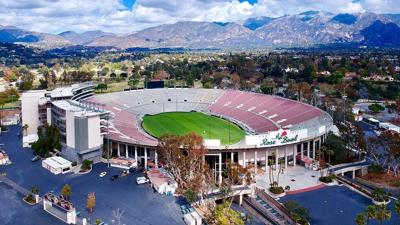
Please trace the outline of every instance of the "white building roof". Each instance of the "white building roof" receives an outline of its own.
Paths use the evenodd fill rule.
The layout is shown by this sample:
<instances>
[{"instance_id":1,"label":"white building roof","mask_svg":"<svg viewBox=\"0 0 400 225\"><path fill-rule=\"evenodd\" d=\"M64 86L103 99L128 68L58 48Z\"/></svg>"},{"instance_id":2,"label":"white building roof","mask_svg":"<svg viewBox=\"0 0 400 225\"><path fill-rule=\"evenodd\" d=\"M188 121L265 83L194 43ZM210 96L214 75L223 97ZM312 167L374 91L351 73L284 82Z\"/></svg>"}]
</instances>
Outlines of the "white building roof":
<instances>
[{"instance_id":1,"label":"white building roof","mask_svg":"<svg viewBox=\"0 0 400 225\"><path fill-rule=\"evenodd\" d=\"M68 98L73 97L74 93L74 91L79 89L81 88L90 87L88 86L93 84L89 82L85 82L85 83L74 84L70 86L57 88L52 91L51 92L50 94L51 98L55 98L68 97Z\"/></svg>"},{"instance_id":2,"label":"white building roof","mask_svg":"<svg viewBox=\"0 0 400 225\"><path fill-rule=\"evenodd\" d=\"M90 109L87 109L82 106L80 106L78 102L71 100L60 100L58 101L53 101L52 104L53 104L57 107L66 111L75 112L75 116L82 117L88 117L100 115L101 113L94 111Z\"/></svg>"},{"instance_id":3,"label":"white building roof","mask_svg":"<svg viewBox=\"0 0 400 225\"><path fill-rule=\"evenodd\" d=\"M54 157L46 158L43 162L45 163L51 167L54 168L64 168L71 167L72 163L69 161L61 157L57 156L52 156Z\"/></svg>"}]
</instances>

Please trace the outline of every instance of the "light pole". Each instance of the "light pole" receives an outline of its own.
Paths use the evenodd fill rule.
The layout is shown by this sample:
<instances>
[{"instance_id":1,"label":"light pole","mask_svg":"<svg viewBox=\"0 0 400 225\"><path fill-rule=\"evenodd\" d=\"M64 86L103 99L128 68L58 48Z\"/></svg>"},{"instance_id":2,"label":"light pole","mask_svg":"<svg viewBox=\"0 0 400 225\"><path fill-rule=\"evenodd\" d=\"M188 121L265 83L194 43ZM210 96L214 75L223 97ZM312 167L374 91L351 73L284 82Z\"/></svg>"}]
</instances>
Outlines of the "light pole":
<instances>
[{"instance_id":1,"label":"light pole","mask_svg":"<svg viewBox=\"0 0 400 225\"><path fill-rule=\"evenodd\" d=\"M109 168L110 166L110 144L109 129L109 115L106 115L107 121L107 164Z\"/></svg>"},{"instance_id":2,"label":"light pole","mask_svg":"<svg viewBox=\"0 0 400 225\"><path fill-rule=\"evenodd\" d=\"M344 114L343 112L343 118L345 124L346 121L346 100L347 96L345 95L342 96L343 102L343 110Z\"/></svg>"}]
</instances>

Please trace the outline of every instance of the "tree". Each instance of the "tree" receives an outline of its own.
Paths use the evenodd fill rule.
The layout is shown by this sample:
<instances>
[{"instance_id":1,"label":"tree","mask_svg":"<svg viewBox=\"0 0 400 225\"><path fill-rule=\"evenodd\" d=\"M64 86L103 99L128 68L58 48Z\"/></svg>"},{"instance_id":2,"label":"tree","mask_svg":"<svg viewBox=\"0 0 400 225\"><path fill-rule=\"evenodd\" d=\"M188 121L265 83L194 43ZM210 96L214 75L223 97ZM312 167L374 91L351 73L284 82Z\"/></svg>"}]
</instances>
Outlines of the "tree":
<instances>
[{"instance_id":1,"label":"tree","mask_svg":"<svg viewBox=\"0 0 400 225\"><path fill-rule=\"evenodd\" d=\"M331 76L329 76L327 80L329 84L336 84L341 83L344 76L342 72L340 71L336 71L334 72L333 72Z\"/></svg>"},{"instance_id":2,"label":"tree","mask_svg":"<svg viewBox=\"0 0 400 225\"><path fill-rule=\"evenodd\" d=\"M394 210L396 213L399 219L399 225L400 223L400 198L399 200L398 198L394 204Z\"/></svg>"},{"instance_id":3,"label":"tree","mask_svg":"<svg viewBox=\"0 0 400 225\"><path fill-rule=\"evenodd\" d=\"M377 205L375 206L376 210L376 218L380 223L380 225L382 225L385 220L390 220L391 216L391 213L387 208L386 204L381 204L383 205Z\"/></svg>"},{"instance_id":4,"label":"tree","mask_svg":"<svg viewBox=\"0 0 400 225\"><path fill-rule=\"evenodd\" d=\"M71 187L70 185L66 184L65 184L62 189L61 191L61 195L66 199L68 200L71 195L72 192Z\"/></svg>"},{"instance_id":5,"label":"tree","mask_svg":"<svg viewBox=\"0 0 400 225\"><path fill-rule=\"evenodd\" d=\"M119 209L118 207L116 210L113 210L113 217L116 225L121 225L122 223L122 218L124 214L124 211Z\"/></svg>"},{"instance_id":6,"label":"tree","mask_svg":"<svg viewBox=\"0 0 400 225\"><path fill-rule=\"evenodd\" d=\"M132 89L137 89L137 85L139 84L139 80L131 77L128 82L129 87Z\"/></svg>"},{"instance_id":7,"label":"tree","mask_svg":"<svg viewBox=\"0 0 400 225\"><path fill-rule=\"evenodd\" d=\"M216 207L213 214L214 215L215 223L217 225L233 225L231 224L238 225L244 225L245 223L244 219L239 212L236 211L231 208L229 203L228 201L224 201L224 202Z\"/></svg>"},{"instance_id":8,"label":"tree","mask_svg":"<svg viewBox=\"0 0 400 225\"><path fill-rule=\"evenodd\" d=\"M369 104L368 109L374 113L374 114L379 113L379 112L384 110L386 108L381 105L376 103L375 103L370 105Z\"/></svg>"},{"instance_id":9,"label":"tree","mask_svg":"<svg viewBox=\"0 0 400 225\"><path fill-rule=\"evenodd\" d=\"M22 76L21 79L21 83L19 85L20 90L31 90L33 85L34 77L34 75L29 72L29 73Z\"/></svg>"},{"instance_id":10,"label":"tree","mask_svg":"<svg viewBox=\"0 0 400 225\"><path fill-rule=\"evenodd\" d=\"M96 89L102 92L103 92L108 89L108 85L105 83L100 83L94 88Z\"/></svg>"},{"instance_id":11,"label":"tree","mask_svg":"<svg viewBox=\"0 0 400 225\"><path fill-rule=\"evenodd\" d=\"M165 135L160 138L160 142L157 151L159 157L159 161L163 163L165 167L174 177L178 185L178 192L184 193L189 189L204 198L204 194L208 191L213 180L211 177L213 173L209 169L208 165L204 160L206 150L203 144L203 138L195 133L191 133L183 136L171 135Z\"/></svg>"},{"instance_id":12,"label":"tree","mask_svg":"<svg viewBox=\"0 0 400 225\"><path fill-rule=\"evenodd\" d=\"M38 127L38 140L32 144L32 148L35 154L40 156L43 157L48 157L50 154L50 152L54 152L55 149L61 149L60 137L60 133L57 127L54 125L45 124L44 126Z\"/></svg>"},{"instance_id":13,"label":"tree","mask_svg":"<svg viewBox=\"0 0 400 225\"><path fill-rule=\"evenodd\" d=\"M95 194L96 193L92 192L88 194L87 201L86 205L89 212L92 213L96 203L96 199Z\"/></svg>"},{"instance_id":14,"label":"tree","mask_svg":"<svg viewBox=\"0 0 400 225\"><path fill-rule=\"evenodd\" d=\"M357 215L355 219L356 224L359 225L366 225L366 217L364 213L361 213L357 214Z\"/></svg>"},{"instance_id":15,"label":"tree","mask_svg":"<svg viewBox=\"0 0 400 225\"><path fill-rule=\"evenodd\" d=\"M82 170L85 171L90 170L91 168L91 166L93 162L90 160L87 159L83 160L81 167Z\"/></svg>"},{"instance_id":16,"label":"tree","mask_svg":"<svg viewBox=\"0 0 400 225\"><path fill-rule=\"evenodd\" d=\"M321 178L322 177L324 177L327 175L323 172L325 172L325 169L327 166L325 159L325 154L327 150L327 147L322 145L320 149L316 151L316 155L318 160L319 169Z\"/></svg>"},{"instance_id":17,"label":"tree","mask_svg":"<svg viewBox=\"0 0 400 225\"><path fill-rule=\"evenodd\" d=\"M260 89L263 92L261 93L268 94L273 94L275 90L276 86L276 84L273 79L269 77L269 78L264 79L263 83L261 84Z\"/></svg>"},{"instance_id":18,"label":"tree","mask_svg":"<svg viewBox=\"0 0 400 225\"><path fill-rule=\"evenodd\" d=\"M369 224L370 220L372 220L376 218L377 212L376 207L371 205L367 207L364 213L365 213L367 224Z\"/></svg>"},{"instance_id":19,"label":"tree","mask_svg":"<svg viewBox=\"0 0 400 225\"><path fill-rule=\"evenodd\" d=\"M289 201L284 204L285 207L289 212L292 218L298 223L303 225L308 224L308 223L311 218L310 213L308 209L302 206L297 202L293 201Z\"/></svg>"},{"instance_id":20,"label":"tree","mask_svg":"<svg viewBox=\"0 0 400 225\"><path fill-rule=\"evenodd\" d=\"M29 125L28 124L24 124L22 128L24 133L23 135L26 136L27 135L27 131L29 127Z\"/></svg>"},{"instance_id":21,"label":"tree","mask_svg":"<svg viewBox=\"0 0 400 225\"><path fill-rule=\"evenodd\" d=\"M33 186L32 188L31 186L31 193L38 195L39 195L40 191L38 187L37 186Z\"/></svg>"},{"instance_id":22,"label":"tree","mask_svg":"<svg viewBox=\"0 0 400 225\"><path fill-rule=\"evenodd\" d=\"M278 165L279 166L275 167L276 162L275 161L275 156L274 154L271 160L269 160L269 171L270 191L275 194L279 194L284 192L284 190L283 188L279 186L279 178L281 173L283 173L284 169L283 163L284 165L284 160L278 160Z\"/></svg>"},{"instance_id":23,"label":"tree","mask_svg":"<svg viewBox=\"0 0 400 225\"><path fill-rule=\"evenodd\" d=\"M398 176L399 171L400 167L400 134L392 131L386 131L381 133L381 135L377 137L371 137L368 139L367 152L371 155L375 162L375 164L385 168L385 165L388 169L388 172L393 171L394 175Z\"/></svg>"},{"instance_id":24,"label":"tree","mask_svg":"<svg viewBox=\"0 0 400 225\"><path fill-rule=\"evenodd\" d=\"M332 133L329 133L326 140L325 145L328 151L329 150L333 150L334 152L333 157L335 161L335 162L340 163L345 162L347 158L346 149L346 144L341 138L336 135Z\"/></svg>"}]
</instances>

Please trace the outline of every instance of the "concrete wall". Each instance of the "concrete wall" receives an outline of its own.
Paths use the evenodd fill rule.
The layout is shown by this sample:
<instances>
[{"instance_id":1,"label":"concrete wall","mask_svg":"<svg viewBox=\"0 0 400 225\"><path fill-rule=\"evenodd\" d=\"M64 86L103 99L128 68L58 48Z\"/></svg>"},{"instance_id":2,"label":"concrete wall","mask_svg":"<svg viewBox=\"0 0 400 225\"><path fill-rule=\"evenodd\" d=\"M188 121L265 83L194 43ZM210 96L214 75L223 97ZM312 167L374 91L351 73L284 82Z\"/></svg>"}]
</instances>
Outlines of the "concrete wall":
<instances>
[{"instance_id":1,"label":"concrete wall","mask_svg":"<svg viewBox=\"0 0 400 225\"><path fill-rule=\"evenodd\" d=\"M103 140L100 134L100 116L94 116L88 118L88 147L89 149L94 148L96 148L101 146L103 142Z\"/></svg>"},{"instance_id":2,"label":"concrete wall","mask_svg":"<svg viewBox=\"0 0 400 225\"><path fill-rule=\"evenodd\" d=\"M39 99L45 96L46 91L45 90L42 90L38 91L32 91L26 92L22 94L20 99L21 103L22 127L26 124L29 126L26 133L28 135L37 134L37 129L39 125L39 111L38 109Z\"/></svg>"},{"instance_id":3,"label":"concrete wall","mask_svg":"<svg viewBox=\"0 0 400 225\"><path fill-rule=\"evenodd\" d=\"M75 113L70 111L66 111L66 142L67 146L74 149L75 147Z\"/></svg>"}]
</instances>

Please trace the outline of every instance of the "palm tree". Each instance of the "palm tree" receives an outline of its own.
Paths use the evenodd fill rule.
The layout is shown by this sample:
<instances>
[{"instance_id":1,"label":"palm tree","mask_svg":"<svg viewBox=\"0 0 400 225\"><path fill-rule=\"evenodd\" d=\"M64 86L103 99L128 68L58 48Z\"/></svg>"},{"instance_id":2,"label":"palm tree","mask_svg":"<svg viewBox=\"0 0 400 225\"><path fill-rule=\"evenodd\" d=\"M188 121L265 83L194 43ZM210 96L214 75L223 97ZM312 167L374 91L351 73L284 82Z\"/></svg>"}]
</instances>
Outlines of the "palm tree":
<instances>
[{"instance_id":1,"label":"palm tree","mask_svg":"<svg viewBox=\"0 0 400 225\"><path fill-rule=\"evenodd\" d=\"M365 213L361 213L357 214L357 215L355 219L356 224L359 225L366 225L366 217Z\"/></svg>"},{"instance_id":2,"label":"palm tree","mask_svg":"<svg viewBox=\"0 0 400 225\"><path fill-rule=\"evenodd\" d=\"M377 211L376 215L376 219L380 222L380 225L382 225L384 220L390 220L391 216L391 214L390 210L388 210L385 204L381 204L383 205L375 206L375 207Z\"/></svg>"},{"instance_id":3,"label":"palm tree","mask_svg":"<svg viewBox=\"0 0 400 225\"><path fill-rule=\"evenodd\" d=\"M399 225L400 223L400 199L399 199L395 202L394 206L394 210L398 216L399 220Z\"/></svg>"},{"instance_id":4,"label":"palm tree","mask_svg":"<svg viewBox=\"0 0 400 225\"><path fill-rule=\"evenodd\" d=\"M61 195L66 199L68 200L71 195L72 192L71 187L70 185L66 184L65 184L62 189L61 191Z\"/></svg>"},{"instance_id":5,"label":"palm tree","mask_svg":"<svg viewBox=\"0 0 400 225\"><path fill-rule=\"evenodd\" d=\"M29 127L29 125L27 124L23 124L25 125L21 128L23 128L24 136L28 135L27 134L27 130Z\"/></svg>"},{"instance_id":6,"label":"palm tree","mask_svg":"<svg viewBox=\"0 0 400 225\"><path fill-rule=\"evenodd\" d=\"M32 188L31 186L31 193L38 195L40 191L38 187L37 186L33 186Z\"/></svg>"},{"instance_id":7,"label":"palm tree","mask_svg":"<svg viewBox=\"0 0 400 225\"><path fill-rule=\"evenodd\" d=\"M325 152L328 156L328 161L329 167L331 164L331 156L335 155L334 154L334 151L332 149L326 148Z\"/></svg>"},{"instance_id":8,"label":"palm tree","mask_svg":"<svg viewBox=\"0 0 400 225\"><path fill-rule=\"evenodd\" d=\"M371 205L369 206L368 206L364 213L365 213L366 217L366 221L367 223L365 224L369 224L370 220L372 220L376 218L377 210L375 206Z\"/></svg>"}]
</instances>

